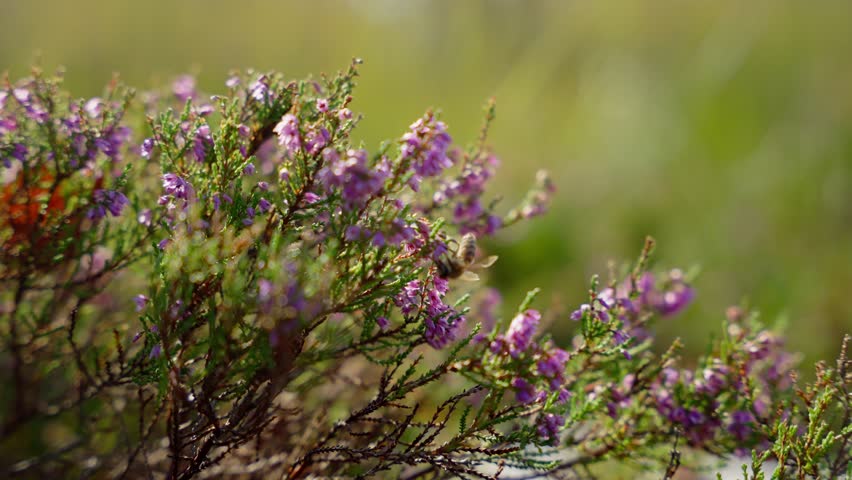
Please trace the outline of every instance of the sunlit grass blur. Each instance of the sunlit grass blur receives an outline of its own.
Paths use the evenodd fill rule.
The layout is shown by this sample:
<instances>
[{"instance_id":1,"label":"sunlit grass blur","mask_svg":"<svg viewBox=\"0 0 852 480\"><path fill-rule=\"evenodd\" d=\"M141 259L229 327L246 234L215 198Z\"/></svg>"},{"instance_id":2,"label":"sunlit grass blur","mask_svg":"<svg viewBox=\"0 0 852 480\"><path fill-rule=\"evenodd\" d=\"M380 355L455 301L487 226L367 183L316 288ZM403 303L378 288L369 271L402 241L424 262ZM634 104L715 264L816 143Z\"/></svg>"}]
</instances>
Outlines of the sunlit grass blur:
<instances>
[{"instance_id":1,"label":"sunlit grass blur","mask_svg":"<svg viewBox=\"0 0 852 480\"><path fill-rule=\"evenodd\" d=\"M67 67L67 86L77 96L95 96L115 71L129 84L144 90L185 71L198 74L202 90L219 92L230 68L278 69L296 77L344 68L354 55L366 59L353 108L366 115L358 131L368 146L398 135L429 106L439 107L457 141L474 140L486 99L495 95L499 111L490 139L503 161L495 189L511 204L532 183L536 168L549 168L560 191L550 215L526 228L504 232L489 248L501 256L490 280L506 292L508 309L532 286L543 287L542 301L570 308L580 303L591 273L606 272L608 261L634 258L646 233L658 239L658 266L700 266L697 303L682 318L660 325L667 337L681 336L692 349L702 349L708 335L717 333L725 307L745 300L770 319L785 317L791 326L790 346L814 358L827 358L839 348L840 333L852 330L852 33L852 4L841 2L693 2L365 1L337 2L185 1L109 2L101 0L27 1L0 3L0 69L8 69L12 78L23 76L37 57L44 68Z\"/></svg>"}]
</instances>

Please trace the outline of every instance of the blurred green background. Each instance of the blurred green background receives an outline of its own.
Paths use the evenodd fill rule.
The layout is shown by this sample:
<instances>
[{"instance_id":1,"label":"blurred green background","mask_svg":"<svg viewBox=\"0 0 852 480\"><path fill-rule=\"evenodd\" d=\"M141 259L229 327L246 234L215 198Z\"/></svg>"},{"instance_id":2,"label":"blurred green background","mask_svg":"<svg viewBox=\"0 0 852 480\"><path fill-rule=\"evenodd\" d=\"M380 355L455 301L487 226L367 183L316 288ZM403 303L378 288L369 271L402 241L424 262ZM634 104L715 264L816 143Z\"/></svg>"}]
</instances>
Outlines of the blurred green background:
<instances>
[{"instance_id":1,"label":"blurred green background","mask_svg":"<svg viewBox=\"0 0 852 480\"><path fill-rule=\"evenodd\" d=\"M440 107L457 141L474 140L486 98L496 96L499 114L490 139L503 162L494 191L505 197L507 207L524 194L538 168L549 168L560 191L548 217L503 233L488 248L501 255L490 281L508 293L508 311L529 287L544 287L539 305L570 309L583 300L590 275L606 272L608 261L634 259L647 233L658 239L658 266L701 266L697 301L685 315L659 325L665 338L682 336L690 348L700 350L718 329L726 306L746 300L771 320L784 316L790 322L790 347L806 352L809 361L836 353L842 333L852 331L852 16L851 2L738 2L420 1L404 0L284 2L197 0L149 0L144 2L0 0L0 70L8 69L13 79L23 75L37 56L44 67L67 66L67 85L76 96L97 96L114 71L140 90L156 86L183 72L198 73L202 90L219 93L230 68L276 69L294 77L343 69L354 55L365 59L353 109L366 114L358 133L370 147L401 132L429 106Z\"/></svg>"}]
</instances>

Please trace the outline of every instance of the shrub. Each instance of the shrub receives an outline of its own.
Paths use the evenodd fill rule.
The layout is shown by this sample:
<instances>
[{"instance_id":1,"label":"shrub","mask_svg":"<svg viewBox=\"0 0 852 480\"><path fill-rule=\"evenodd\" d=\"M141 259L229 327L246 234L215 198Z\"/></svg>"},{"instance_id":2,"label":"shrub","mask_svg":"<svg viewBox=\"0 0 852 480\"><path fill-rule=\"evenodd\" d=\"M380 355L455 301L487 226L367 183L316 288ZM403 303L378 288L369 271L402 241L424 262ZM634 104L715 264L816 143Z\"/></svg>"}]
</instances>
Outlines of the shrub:
<instances>
[{"instance_id":1,"label":"shrub","mask_svg":"<svg viewBox=\"0 0 852 480\"><path fill-rule=\"evenodd\" d=\"M480 137L468 149L456 147L437 113L428 112L398 137L370 153L350 137L360 118L349 109L358 62L345 72L320 80L289 81L279 74L249 72L228 78L224 95L200 95L191 76L177 79L170 91L150 92L135 104L133 91L113 81L100 99L76 100L60 89L61 79L38 72L0 90L0 159L4 176L0 217L3 392L0 454L8 474L180 479L233 475L294 478L313 476L432 478L529 478L549 472L590 476L595 465L617 460L670 477L680 464L682 452L706 452L718 456L754 451L750 477L761 478L760 466L772 457L780 462L776 475L836 477L850 471L852 440L848 338L836 367L817 366L815 384L799 386L793 369L797 358L784 350L780 334L763 327L752 312L729 308L720 334L692 368L681 365L677 344L654 349L653 323L686 309L695 293L682 271L653 272L647 269L654 244L649 238L636 262L604 281L593 278L586 302L564 319L534 309L535 291L512 313L503 315L499 293L456 278L469 276L480 256L475 241L543 213L556 189L544 172L521 203L507 211L485 193L498 162L485 143L494 108L490 103ZM553 321L576 332L572 343L560 346L543 329Z\"/></svg>"}]
</instances>

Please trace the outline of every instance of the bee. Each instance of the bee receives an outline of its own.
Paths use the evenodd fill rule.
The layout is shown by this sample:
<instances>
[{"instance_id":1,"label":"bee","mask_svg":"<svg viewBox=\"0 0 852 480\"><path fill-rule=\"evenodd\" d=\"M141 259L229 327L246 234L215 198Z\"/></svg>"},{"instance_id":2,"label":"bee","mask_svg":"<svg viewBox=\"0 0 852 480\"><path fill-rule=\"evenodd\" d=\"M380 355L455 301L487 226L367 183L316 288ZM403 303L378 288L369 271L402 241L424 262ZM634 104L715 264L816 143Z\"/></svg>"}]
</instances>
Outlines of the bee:
<instances>
[{"instance_id":1,"label":"bee","mask_svg":"<svg viewBox=\"0 0 852 480\"><path fill-rule=\"evenodd\" d=\"M447 252L450 254L442 257L435 261L439 277L446 279L454 279L459 278L465 281L475 281L479 280L479 276L471 270L488 268L496 262L498 256L489 256L481 262L476 263L477 243L476 237L473 233L468 233L463 236L459 242L454 241L448 242L448 248L451 243L456 243L456 248Z\"/></svg>"}]
</instances>

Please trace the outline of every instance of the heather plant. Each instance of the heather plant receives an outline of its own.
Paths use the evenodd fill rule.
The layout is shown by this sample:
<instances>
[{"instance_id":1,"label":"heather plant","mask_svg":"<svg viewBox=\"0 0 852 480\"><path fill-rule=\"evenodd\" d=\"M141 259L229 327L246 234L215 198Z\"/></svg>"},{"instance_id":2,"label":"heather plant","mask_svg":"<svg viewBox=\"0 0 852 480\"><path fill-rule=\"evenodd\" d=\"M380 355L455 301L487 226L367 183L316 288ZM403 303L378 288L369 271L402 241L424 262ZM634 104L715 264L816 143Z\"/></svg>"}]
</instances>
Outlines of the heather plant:
<instances>
[{"instance_id":1,"label":"heather plant","mask_svg":"<svg viewBox=\"0 0 852 480\"><path fill-rule=\"evenodd\" d=\"M535 290L518 306L503 306L498 291L449 277L446 265L463 270L474 266L459 252L462 234L481 240L544 213L557 188L542 171L518 206L504 207L486 188L499 163L485 142L495 107L489 103L480 137L463 149L454 143L438 114L430 111L371 153L351 136L361 117L350 109L358 61L343 74L293 82L279 74L248 72L230 77L220 95L201 94L190 76L179 77L168 89L138 95L114 80L99 98L74 99L61 89L61 77L40 73L14 83L6 79L0 93L0 160L2 164L0 302L3 378L0 412L0 457L5 475L113 478L304 478L308 477L473 478L593 477L613 461L669 479L683 462L698 466L698 455L752 454L744 478L763 478L765 462L778 461L773 478L834 478L852 474L852 375L846 340L836 365L818 364L813 384L798 382L796 355L786 352L780 332L763 326L755 313L733 306L720 319L721 329L698 362L684 363L678 347L655 344L654 322L675 320L696 296L687 273L650 268L654 242L648 238L637 261L591 282L586 301L566 316L538 311ZM560 344L546 332L549 324L573 331L573 341Z\"/></svg>"}]
</instances>

